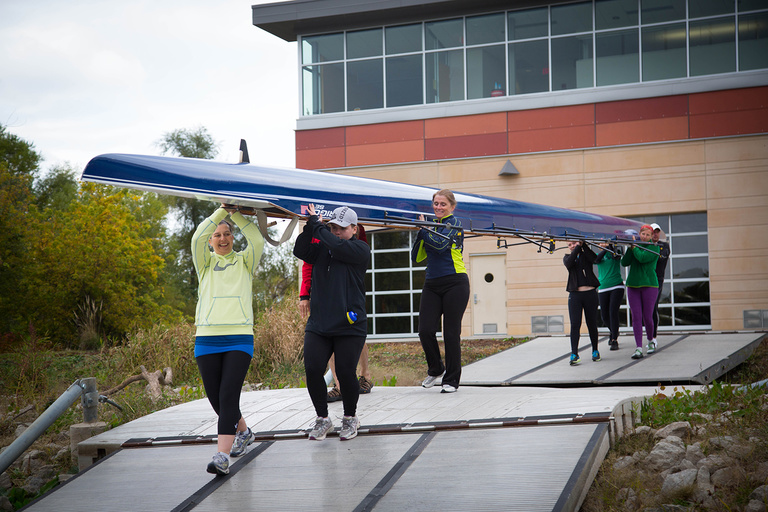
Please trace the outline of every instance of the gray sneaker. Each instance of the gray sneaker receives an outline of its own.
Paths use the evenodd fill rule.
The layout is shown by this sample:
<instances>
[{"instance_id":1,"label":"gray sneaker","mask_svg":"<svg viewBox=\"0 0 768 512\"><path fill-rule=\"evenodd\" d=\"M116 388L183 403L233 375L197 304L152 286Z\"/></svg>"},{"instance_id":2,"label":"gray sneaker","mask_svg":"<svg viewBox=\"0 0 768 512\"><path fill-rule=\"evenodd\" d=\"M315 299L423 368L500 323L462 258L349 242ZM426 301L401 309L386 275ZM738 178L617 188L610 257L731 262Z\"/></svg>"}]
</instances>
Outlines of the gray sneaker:
<instances>
[{"instance_id":1,"label":"gray sneaker","mask_svg":"<svg viewBox=\"0 0 768 512\"><path fill-rule=\"evenodd\" d=\"M647 345L647 352L648 354L652 354L656 352L657 348L657 344L656 339L652 339Z\"/></svg>"},{"instance_id":2,"label":"gray sneaker","mask_svg":"<svg viewBox=\"0 0 768 512\"><path fill-rule=\"evenodd\" d=\"M427 388L433 387L437 382L437 380L442 378L444 374L444 371L441 375L435 376L428 375L422 382L422 387Z\"/></svg>"},{"instance_id":3,"label":"gray sneaker","mask_svg":"<svg viewBox=\"0 0 768 512\"><path fill-rule=\"evenodd\" d=\"M333 424L330 418L317 417L314 425L308 436L309 440L324 440L328 432L330 432L333 428Z\"/></svg>"},{"instance_id":4,"label":"gray sneaker","mask_svg":"<svg viewBox=\"0 0 768 512\"><path fill-rule=\"evenodd\" d=\"M230 453L230 457L237 457L243 454L246 450L247 446L251 444L254 441L255 437L250 428L247 428L247 431L237 432Z\"/></svg>"},{"instance_id":5,"label":"gray sneaker","mask_svg":"<svg viewBox=\"0 0 768 512\"><path fill-rule=\"evenodd\" d=\"M357 435L358 428L360 425L359 419L355 416L344 416L342 420L342 425L339 437L341 441L350 440L356 437Z\"/></svg>"},{"instance_id":6,"label":"gray sneaker","mask_svg":"<svg viewBox=\"0 0 768 512\"><path fill-rule=\"evenodd\" d=\"M225 453L221 452L217 452L213 457L211 462L207 465L207 472L212 474L221 475L227 475L229 472L229 457Z\"/></svg>"}]
</instances>

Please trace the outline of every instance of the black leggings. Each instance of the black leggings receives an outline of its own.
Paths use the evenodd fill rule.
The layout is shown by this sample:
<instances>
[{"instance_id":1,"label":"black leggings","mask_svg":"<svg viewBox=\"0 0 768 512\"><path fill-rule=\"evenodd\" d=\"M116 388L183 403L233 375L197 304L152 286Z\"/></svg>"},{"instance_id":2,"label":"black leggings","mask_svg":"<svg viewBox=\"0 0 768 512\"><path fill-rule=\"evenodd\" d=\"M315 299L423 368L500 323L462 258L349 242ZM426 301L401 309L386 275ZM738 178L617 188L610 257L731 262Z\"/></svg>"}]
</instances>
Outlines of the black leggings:
<instances>
[{"instance_id":1,"label":"black leggings","mask_svg":"<svg viewBox=\"0 0 768 512\"><path fill-rule=\"evenodd\" d=\"M461 326L463 315L466 309L470 291L468 276L463 273L425 281L420 301L419 320L419 336L428 366L428 375L438 376L445 372L441 382L458 388L461 375ZM443 322L443 336L445 348L445 367L443 364L436 336L436 332L440 330L440 323L441 315Z\"/></svg>"},{"instance_id":2,"label":"black leggings","mask_svg":"<svg viewBox=\"0 0 768 512\"><path fill-rule=\"evenodd\" d=\"M335 363L336 375L340 388L345 416L355 416L359 393L359 383L357 379L357 364L367 336L354 335L346 336L324 336L311 332L305 332L304 343L304 361L308 392L318 417L328 417L327 391L324 376L331 355L335 354Z\"/></svg>"},{"instance_id":3,"label":"black leggings","mask_svg":"<svg viewBox=\"0 0 768 512\"><path fill-rule=\"evenodd\" d=\"M251 360L251 356L239 350L198 356L196 360L209 401L219 418L217 433L221 435L235 435L239 420L242 416L239 405L241 391Z\"/></svg>"},{"instance_id":4,"label":"black leggings","mask_svg":"<svg viewBox=\"0 0 768 512\"><path fill-rule=\"evenodd\" d=\"M598 330L597 326L598 304L598 295L597 290L592 290L579 292L579 291L569 293L568 303L569 317L571 326L570 335L571 349L573 354L578 354L578 347L583 311L589 333L593 352L598 350Z\"/></svg>"},{"instance_id":5,"label":"black leggings","mask_svg":"<svg viewBox=\"0 0 768 512\"><path fill-rule=\"evenodd\" d=\"M598 293L601 314L603 322L610 332L610 340L618 340L620 324L620 307L624 299L625 292L623 286L609 291Z\"/></svg>"}]
</instances>

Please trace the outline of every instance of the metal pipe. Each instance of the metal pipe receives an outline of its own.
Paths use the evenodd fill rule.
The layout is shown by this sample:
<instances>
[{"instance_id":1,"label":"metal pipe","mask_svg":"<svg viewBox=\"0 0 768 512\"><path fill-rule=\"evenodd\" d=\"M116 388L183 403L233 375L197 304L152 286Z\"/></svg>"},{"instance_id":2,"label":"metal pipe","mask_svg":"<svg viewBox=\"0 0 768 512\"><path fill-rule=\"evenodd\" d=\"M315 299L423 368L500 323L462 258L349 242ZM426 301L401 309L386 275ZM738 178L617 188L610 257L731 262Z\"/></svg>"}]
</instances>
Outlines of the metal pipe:
<instances>
[{"instance_id":1,"label":"metal pipe","mask_svg":"<svg viewBox=\"0 0 768 512\"><path fill-rule=\"evenodd\" d=\"M30 446L59 418L82 394L84 390L84 386L79 378L47 409L9 446L0 453L0 473L6 470Z\"/></svg>"}]
</instances>

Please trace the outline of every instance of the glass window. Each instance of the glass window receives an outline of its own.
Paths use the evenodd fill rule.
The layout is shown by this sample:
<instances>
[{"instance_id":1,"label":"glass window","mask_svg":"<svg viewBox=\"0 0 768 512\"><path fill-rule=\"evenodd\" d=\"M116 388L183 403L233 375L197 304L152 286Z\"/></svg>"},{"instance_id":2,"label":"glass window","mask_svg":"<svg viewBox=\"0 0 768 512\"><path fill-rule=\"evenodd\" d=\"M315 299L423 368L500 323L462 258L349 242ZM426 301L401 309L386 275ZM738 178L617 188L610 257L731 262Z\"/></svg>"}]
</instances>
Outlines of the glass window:
<instances>
[{"instance_id":1,"label":"glass window","mask_svg":"<svg viewBox=\"0 0 768 512\"><path fill-rule=\"evenodd\" d=\"M502 96L506 94L506 78L505 49L503 45L490 46L467 49L467 99L487 98L494 96Z\"/></svg>"},{"instance_id":2,"label":"glass window","mask_svg":"<svg viewBox=\"0 0 768 512\"><path fill-rule=\"evenodd\" d=\"M390 268L409 268L410 252L396 251L398 252L376 252L375 256L376 260L375 263L377 269Z\"/></svg>"},{"instance_id":3,"label":"glass window","mask_svg":"<svg viewBox=\"0 0 768 512\"><path fill-rule=\"evenodd\" d=\"M552 91L590 87L593 87L592 56L592 35L557 38L552 40Z\"/></svg>"},{"instance_id":4,"label":"glass window","mask_svg":"<svg viewBox=\"0 0 768 512\"><path fill-rule=\"evenodd\" d=\"M730 14L734 12L735 3L734 0L689 0L689 17L694 18L726 14Z\"/></svg>"},{"instance_id":5,"label":"glass window","mask_svg":"<svg viewBox=\"0 0 768 512\"><path fill-rule=\"evenodd\" d=\"M418 52L422 51L422 24L417 24L389 27L385 28L386 52L388 55L400 53Z\"/></svg>"},{"instance_id":6,"label":"glass window","mask_svg":"<svg viewBox=\"0 0 768 512\"><path fill-rule=\"evenodd\" d=\"M675 253L688 254L704 254L708 253L708 237L705 233L700 235L679 235L674 237L674 247L670 247Z\"/></svg>"},{"instance_id":7,"label":"glass window","mask_svg":"<svg viewBox=\"0 0 768 512\"><path fill-rule=\"evenodd\" d=\"M411 313L411 295L407 293L405 294L377 294L374 299L376 306L375 312L379 314L396 313Z\"/></svg>"},{"instance_id":8,"label":"glass window","mask_svg":"<svg viewBox=\"0 0 768 512\"><path fill-rule=\"evenodd\" d=\"M701 278L709 276L708 267L708 259L706 256L696 257L673 257L669 258L672 265L671 272L672 277L676 279Z\"/></svg>"},{"instance_id":9,"label":"glass window","mask_svg":"<svg viewBox=\"0 0 768 512\"><path fill-rule=\"evenodd\" d=\"M411 326L410 317L394 316L396 317L378 317L376 320L376 334L393 334L410 333Z\"/></svg>"},{"instance_id":10,"label":"glass window","mask_svg":"<svg viewBox=\"0 0 768 512\"><path fill-rule=\"evenodd\" d=\"M460 100L464 100L464 58L462 50L453 50L426 54L426 103L437 103Z\"/></svg>"},{"instance_id":11,"label":"glass window","mask_svg":"<svg viewBox=\"0 0 768 512\"><path fill-rule=\"evenodd\" d=\"M547 40L537 40L509 44L509 52L510 94L524 94L540 92L545 92L549 90L549 65L548 44Z\"/></svg>"},{"instance_id":12,"label":"glass window","mask_svg":"<svg viewBox=\"0 0 768 512\"><path fill-rule=\"evenodd\" d=\"M446 20L434 22L425 23L425 40L426 50L432 50L462 46L464 41L463 20L459 19Z\"/></svg>"},{"instance_id":13,"label":"glass window","mask_svg":"<svg viewBox=\"0 0 768 512\"><path fill-rule=\"evenodd\" d=\"M379 272L378 271L374 273L375 286L376 291L391 291L406 290L410 291L410 277L408 271L401 271ZM377 256L377 271L378 269L378 262L379 260Z\"/></svg>"},{"instance_id":14,"label":"glass window","mask_svg":"<svg viewBox=\"0 0 768 512\"><path fill-rule=\"evenodd\" d=\"M541 8L518 11L513 11L508 14L508 32L510 40L517 40L540 37L548 37L548 8Z\"/></svg>"},{"instance_id":15,"label":"glass window","mask_svg":"<svg viewBox=\"0 0 768 512\"><path fill-rule=\"evenodd\" d=\"M393 57L386 58L386 92L387 98L386 107L392 107L419 104L423 104L423 87L422 54Z\"/></svg>"},{"instance_id":16,"label":"glass window","mask_svg":"<svg viewBox=\"0 0 768 512\"><path fill-rule=\"evenodd\" d=\"M591 31L593 27L592 24L592 6L591 2L581 2L583 3L570 4L555 6L551 7L551 35L559 35Z\"/></svg>"},{"instance_id":17,"label":"glass window","mask_svg":"<svg viewBox=\"0 0 768 512\"><path fill-rule=\"evenodd\" d=\"M344 111L344 63L307 66L302 67L303 101L303 115L312 115Z\"/></svg>"},{"instance_id":18,"label":"glass window","mask_svg":"<svg viewBox=\"0 0 768 512\"><path fill-rule=\"evenodd\" d=\"M707 305L706 307L683 307L675 308L675 325L680 326L685 326L689 327L694 326L706 326L711 325L711 318L710 309Z\"/></svg>"},{"instance_id":19,"label":"glass window","mask_svg":"<svg viewBox=\"0 0 768 512\"><path fill-rule=\"evenodd\" d=\"M628 30L614 31L596 34L596 66L597 86L604 86L625 83L639 82L639 46L637 29Z\"/></svg>"},{"instance_id":20,"label":"glass window","mask_svg":"<svg viewBox=\"0 0 768 512\"><path fill-rule=\"evenodd\" d=\"M689 24L690 56L690 75L695 76L731 72L736 71L735 52L735 21L733 17L727 17L693 22Z\"/></svg>"},{"instance_id":21,"label":"glass window","mask_svg":"<svg viewBox=\"0 0 768 512\"><path fill-rule=\"evenodd\" d=\"M347 58L352 59L378 56L382 55L382 29L371 29L351 32L347 32Z\"/></svg>"},{"instance_id":22,"label":"glass window","mask_svg":"<svg viewBox=\"0 0 768 512\"><path fill-rule=\"evenodd\" d=\"M686 59L686 32L684 23L672 24L642 28L642 65L643 69L642 80L649 81L686 77L687 72Z\"/></svg>"},{"instance_id":23,"label":"glass window","mask_svg":"<svg viewBox=\"0 0 768 512\"><path fill-rule=\"evenodd\" d=\"M765 0L738 0L738 8L739 12L743 12L752 10L763 9L766 7Z\"/></svg>"},{"instance_id":24,"label":"glass window","mask_svg":"<svg viewBox=\"0 0 768 512\"><path fill-rule=\"evenodd\" d=\"M347 62L347 111L374 109L383 107L383 78L382 59L373 59L369 60Z\"/></svg>"},{"instance_id":25,"label":"glass window","mask_svg":"<svg viewBox=\"0 0 768 512\"><path fill-rule=\"evenodd\" d=\"M707 232L707 213L692 213L690 214L680 214L671 216L672 227L676 233L683 232Z\"/></svg>"},{"instance_id":26,"label":"glass window","mask_svg":"<svg viewBox=\"0 0 768 512\"><path fill-rule=\"evenodd\" d=\"M499 13L479 16L469 17L466 20L467 45L477 45L505 41L505 17L503 13Z\"/></svg>"},{"instance_id":27,"label":"glass window","mask_svg":"<svg viewBox=\"0 0 768 512\"><path fill-rule=\"evenodd\" d=\"M768 12L760 13L739 16L739 70L744 71L748 70L768 68L768 27Z\"/></svg>"},{"instance_id":28,"label":"glass window","mask_svg":"<svg viewBox=\"0 0 768 512\"><path fill-rule=\"evenodd\" d=\"M595 29L598 30L634 26L638 24L638 13L637 0L596 0L595 5Z\"/></svg>"},{"instance_id":29,"label":"glass window","mask_svg":"<svg viewBox=\"0 0 768 512\"><path fill-rule=\"evenodd\" d=\"M306 64L323 62L341 60L343 59L343 39L341 33L304 37L302 40L302 63Z\"/></svg>"},{"instance_id":30,"label":"glass window","mask_svg":"<svg viewBox=\"0 0 768 512\"><path fill-rule=\"evenodd\" d=\"M671 21L684 20L686 16L686 11L685 0L641 0L641 23L646 24L665 22Z\"/></svg>"},{"instance_id":31,"label":"glass window","mask_svg":"<svg viewBox=\"0 0 768 512\"><path fill-rule=\"evenodd\" d=\"M687 303L692 303L709 302L709 282L705 281L700 281L698 282L676 282L673 284L674 296L674 301L676 304Z\"/></svg>"}]
</instances>

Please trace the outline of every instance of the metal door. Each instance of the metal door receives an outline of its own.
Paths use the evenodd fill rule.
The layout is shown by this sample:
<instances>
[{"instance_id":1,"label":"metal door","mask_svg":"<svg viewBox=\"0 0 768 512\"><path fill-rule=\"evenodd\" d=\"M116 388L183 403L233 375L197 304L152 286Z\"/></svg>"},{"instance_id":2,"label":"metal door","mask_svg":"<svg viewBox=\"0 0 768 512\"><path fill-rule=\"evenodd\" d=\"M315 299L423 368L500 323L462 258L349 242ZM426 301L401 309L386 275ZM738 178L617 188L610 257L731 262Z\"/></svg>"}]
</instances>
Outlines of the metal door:
<instances>
[{"instance_id":1,"label":"metal door","mask_svg":"<svg viewBox=\"0 0 768 512\"><path fill-rule=\"evenodd\" d=\"M506 334L507 329L506 284L506 254L494 254L490 255L470 255L471 303L472 325L474 335L493 335Z\"/></svg>"}]
</instances>

